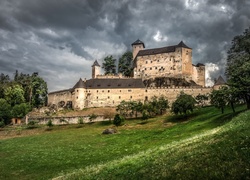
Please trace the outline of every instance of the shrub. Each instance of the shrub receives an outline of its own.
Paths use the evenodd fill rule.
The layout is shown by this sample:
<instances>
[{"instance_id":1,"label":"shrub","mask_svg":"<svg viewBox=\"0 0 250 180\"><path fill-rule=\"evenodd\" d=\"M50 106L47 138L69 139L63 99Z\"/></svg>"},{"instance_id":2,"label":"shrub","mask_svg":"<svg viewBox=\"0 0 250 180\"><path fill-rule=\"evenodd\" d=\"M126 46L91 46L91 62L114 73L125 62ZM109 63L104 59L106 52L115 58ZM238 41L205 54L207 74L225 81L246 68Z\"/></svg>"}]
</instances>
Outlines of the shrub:
<instances>
[{"instance_id":1,"label":"shrub","mask_svg":"<svg viewBox=\"0 0 250 180\"><path fill-rule=\"evenodd\" d=\"M89 115L89 120L91 121L97 118L98 116L97 115L93 113L94 114Z\"/></svg>"},{"instance_id":2,"label":"shrub","mask_svg":"<svg viewBox=\"0 0 250 180\"><path fill-rule=\"evenodd\" d=\"M80 117L78 119L78 124L83 124L83 119L84 118Z\"/></svg>"},{"instance_id":3,"label":"shrub","mask_svg":"<svg viewBox=\"0 0 250 180\"><path fill-rule=\"evenodd\" d=\"M0 121L0 128L3 128L5 125L4 121Z\"/></svg>"},{"instance_id":4,"label":"shrub","mask_svg":"<svg viewBox=\"0 0 250 180\"><path fill-rule=\"evenodd\" d=\"M142 120L147 120L149 118L149 114L147 110L143 110L142 115Z\"/></svg>"},{"instance_id":5,"label":"shrub","mask_svg":"<svg viewBox=\"0 0 250 180\"><path fill-rule=\"evenodd\" d=\"M118 114L116 114L114 118L113 124L116 126L120 126L124 121L124 117Z\"/></svg>"},{"instance_id":6,"label":"shrub","mask_svg":"<svg viewBox=\"0 0 250 180\"><path fill-rule=\"evenodd\" d=\"M52 127L53 125L51 118L47 123L46 125L49 127Z\"/></svg>"}]
</instances>

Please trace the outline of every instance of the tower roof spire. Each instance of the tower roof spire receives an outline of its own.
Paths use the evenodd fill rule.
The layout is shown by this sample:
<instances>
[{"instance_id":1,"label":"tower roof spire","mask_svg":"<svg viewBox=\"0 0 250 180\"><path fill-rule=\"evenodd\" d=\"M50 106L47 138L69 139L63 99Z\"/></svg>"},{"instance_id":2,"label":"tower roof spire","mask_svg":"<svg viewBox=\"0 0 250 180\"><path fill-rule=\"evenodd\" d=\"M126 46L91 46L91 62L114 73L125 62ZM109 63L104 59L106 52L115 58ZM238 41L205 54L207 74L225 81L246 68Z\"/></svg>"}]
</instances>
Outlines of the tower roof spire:
<instances>
[{"instance_id":1,"label":"tower roof spire","mask_svg":"<svg viewBox=\"0 0 250 180\"><path fill-rule=\"evenodd\" d=\"M99 66L100 68L100 66L97 60L95 60L95 61L92 66L92 67L95 66Z\"/></svg>"}]
</instances>

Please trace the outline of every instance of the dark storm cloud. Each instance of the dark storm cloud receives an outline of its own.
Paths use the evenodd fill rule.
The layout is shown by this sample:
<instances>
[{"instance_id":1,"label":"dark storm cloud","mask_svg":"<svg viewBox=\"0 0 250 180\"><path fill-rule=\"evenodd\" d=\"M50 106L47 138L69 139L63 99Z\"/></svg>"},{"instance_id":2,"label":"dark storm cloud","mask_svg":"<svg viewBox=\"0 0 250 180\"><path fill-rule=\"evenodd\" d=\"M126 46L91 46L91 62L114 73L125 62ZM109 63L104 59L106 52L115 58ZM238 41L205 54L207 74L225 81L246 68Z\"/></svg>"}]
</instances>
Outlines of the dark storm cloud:
<instances>
[{"instance_id":1,"label":"dark storm cloud","mask_svg":"<svg viewBox=\"0 0 250 180\"><path fill-rule=\"evenodd\" d=\"M131 49L131 43L139 38L144 42L147 48L151 48L177 44L182 40L189 46L193 48L193 61L195 64L199 62L207 65L207 72L208 78L212 79L224 73L226 61L226 53L230 46L231 41L234 36L242 33L250 24L249 1L245 0L232 1L224 0L217 1L213 0L154 0L143 0L139 1L125 0L118 1L110 0L103 1L99 0L64 0L60 1L56 0L2 0L0 3L0 72L11 75L17 68L19 72L30 73L37 71L43 76L48 83L50 91L69 88L81 77L90 78L90 67L96 58L100 63L105 56L109 55L113 55L117 58L124 52Z\"/></svg>"}]
</instances>

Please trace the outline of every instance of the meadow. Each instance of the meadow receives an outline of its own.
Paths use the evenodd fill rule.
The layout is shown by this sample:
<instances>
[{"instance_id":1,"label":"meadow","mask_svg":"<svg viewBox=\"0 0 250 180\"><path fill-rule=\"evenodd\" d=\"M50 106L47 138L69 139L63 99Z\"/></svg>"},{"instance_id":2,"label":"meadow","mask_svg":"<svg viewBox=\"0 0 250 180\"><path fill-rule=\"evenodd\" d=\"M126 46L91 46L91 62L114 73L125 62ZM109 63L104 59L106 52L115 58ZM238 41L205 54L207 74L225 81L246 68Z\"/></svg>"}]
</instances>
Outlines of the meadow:
<instances>
[{"instance_id":1,"label":"meadow","mask_svg":"<svg viewBox=\"0 0 250 180\"><path fill-rule=\"evenodd\" d=\"M118 133L111 135L102 135L102 130L114 126L108 122L91 123L80 125L72 125L54 126L51 128L44 126L40 126L34 129L28 129L25 127L15 127L16 136L8 137L9 131L13 133L13 129L1 129L0 144L0 179L250 179L250 111L245 111L246 106L238 106L237 113L233 113L228 107L222 115L219 110L212 107L201 108L194 111L194 113L186 117L169 115L161 116L143 121L136 119L126 120L124 125L117 128Z\"/></svg>"}]
</instances>

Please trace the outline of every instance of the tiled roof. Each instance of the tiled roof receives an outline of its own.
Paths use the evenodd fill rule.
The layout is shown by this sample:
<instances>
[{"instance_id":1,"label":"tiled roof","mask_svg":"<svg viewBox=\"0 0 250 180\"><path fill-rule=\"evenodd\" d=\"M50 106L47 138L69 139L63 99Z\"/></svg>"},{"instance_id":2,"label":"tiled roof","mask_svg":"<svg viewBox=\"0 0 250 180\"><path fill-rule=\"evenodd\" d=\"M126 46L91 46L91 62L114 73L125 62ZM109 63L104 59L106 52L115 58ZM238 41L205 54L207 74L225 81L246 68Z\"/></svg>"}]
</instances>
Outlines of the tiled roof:
<instances>
[{"instance_id":1,"label":"tiled roof","mask_svg":"<svg viewBox=\"0 0 250 180\"><path fill-rule=\"evenodd\" d=\"M92 67L95 66L99 66L100 68L100 66L97 60L95 60L95 61L92 66Z\"/></svg>"},{"instance_id":2,"label":"tiled roof","mask_svg":"<svg viewBox=\"0 0 250 180\"><path fill-rule=\"evenodd\" d=\"M190 49L192 48L190 48L181 41L178 45L170 46L168 46L160 48L148 49L144 50L140 50L137 55L138 56L152 55L157 54L167 53L171 52L175 52L175 49L179 47L181 47Z\"/></svg>"},{"instance_id":3,"label":"tiled roof","mask_svg":"<svg viewBox=\"0 0 250 180\"><path fill-rule=\"evenodd\" d=\"M142 41L138 39L139 40L137 40L133 43L130 45L136 45L143 44L144 49L145 47L144 42L142 42Z\"/></svg>"},{"instance_id":4,"label":"tiled roof","mask_svg":"<svg viewBox=\"0 0 250 180\"><path fill-rule=\"evenodd\" d=\"M122 79L116 78L118 79L90 79L86 81L86 88L89 89L105 89L126 88L143 88L145 87L142 81L142 79L132 79L134 78L128 79Z\"/></svg>"},{"instance_id":5,"label":"tiled roof","mask_svg":"<svg viewBox=\"0 0 250 180\"><path fill-rule=\"evenodd\" d=\"M226 83L224 79L223 80L222 76L219 76L214 85L214 86L217 85L225 85Z\"/></svg>"},{"instance_id":6,"label":"tiled roof","mask_svg":"<svg viewBox=\"0 0 250 180\"><path fill-rule=\"evenodd\" d=\"M182 40L178 45L175 46L177 47L181 47L191 49L191 48L186 45Z\"/></svg>"},{"instance_id":7,"label":"tiled roof","mask_svg":"<svg viewBox=\"0 0 250 180\"><path fill-rule=\"evenodd\" d=\"M200 63L196 64L197 65L192 64L192 65L197 67L204 66L206 66L204 64Z\"/></svg>"},{"instance_id":8,"label":"tiled roof","mask_svg":"<svg viewBox=\"0 0 250 180\"><path fill-rule=\"evenodd\" d=\"M81 88L85 88L85 84L82 80L81 77L77 83L76 83L72 89Z\"/></svg>"},{"instance_id":9,"label":"tiled roof","mask_svg":"<svg viewBox=\"0 0 250 180\"><path fill-rule=\"evenodd\" d=\"M71 92L72 90L72 88L68 89L62 90L50 92L48 94L62 93L65 92Z\"/></svg>"},{"instance_id":10,"label":"tiled roof","mask_svg":"<svg viewBox=\"0 0 250 180\"><path fill-rule=\"evenodd\" d=\"M142 56L149 55L158 54L165 53L174 52L175 50L175 46L167 46L169 47L156 48L152 49L140 50L137 55L138 56Z\"/></svg>"}]
</instances>

